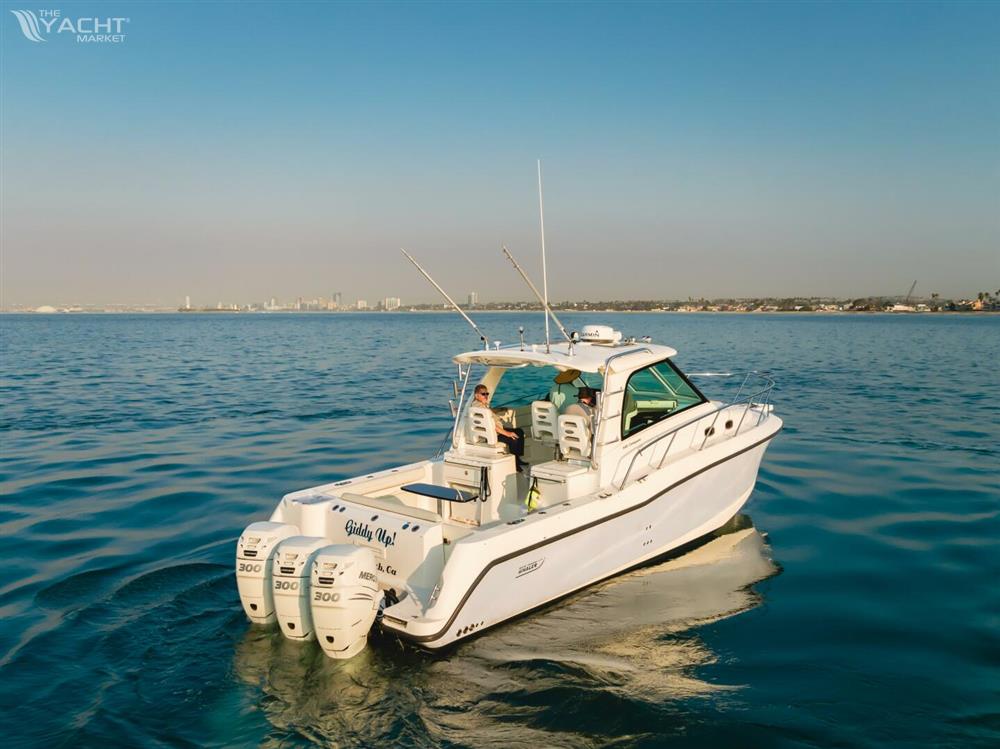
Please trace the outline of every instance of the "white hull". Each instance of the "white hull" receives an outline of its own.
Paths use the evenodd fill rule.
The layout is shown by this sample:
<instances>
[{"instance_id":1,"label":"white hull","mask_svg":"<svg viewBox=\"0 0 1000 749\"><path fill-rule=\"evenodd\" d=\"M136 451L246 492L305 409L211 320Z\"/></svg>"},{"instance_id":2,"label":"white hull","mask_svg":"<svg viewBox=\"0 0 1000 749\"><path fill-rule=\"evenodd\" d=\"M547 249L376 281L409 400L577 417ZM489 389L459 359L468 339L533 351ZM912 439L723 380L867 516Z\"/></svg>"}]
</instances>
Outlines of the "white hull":
<instances>
[{"instance_id":1,"label":"white hull","mask_svg":"<svg viewBox=\"0 0 1000 749\"><path fill-rule=\"evenodd\" d=\"M532 534L525 527L522 533L508 532L464 550L459 543L444 570L441 589L434 604L422 612L418 600L410 598L388 610L382 626L426 648L440 648L663 555L721 527L741 509L750 496L766 446L780 428L780 420L773 419L766 430L754 430L746 435L755 441L735 439L693 455L629 487L625 492L575 508L551 508ZM579 522L557 523L560 513ZM539 536L534 542L528 541L528 535Z\"/></svg>"}]
</instances>

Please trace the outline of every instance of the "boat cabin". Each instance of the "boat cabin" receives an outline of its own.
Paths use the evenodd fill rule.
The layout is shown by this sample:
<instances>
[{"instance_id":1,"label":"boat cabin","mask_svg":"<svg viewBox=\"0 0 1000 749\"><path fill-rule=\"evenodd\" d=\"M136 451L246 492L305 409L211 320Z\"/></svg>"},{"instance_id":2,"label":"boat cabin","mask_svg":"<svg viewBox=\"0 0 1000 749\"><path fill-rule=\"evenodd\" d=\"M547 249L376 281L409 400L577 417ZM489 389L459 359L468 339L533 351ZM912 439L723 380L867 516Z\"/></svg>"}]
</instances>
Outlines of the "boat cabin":
<instances>
[{"instance_id":1,"label":"boat cabin","mask_svg":"<svg viewBox=\"0 0 1000 749\"><path fill-rule=\"evenodd\" d=\"M529 511L548 507L596 493L601 488L623 483L632 467L627 458L662 431L674 430L680 413L693 423L654 457L662 464L667 452L680 452L694 442L698 408L710 413L714 406L671 360L677 351L667 346L622 339L621 334L606 326L585 326L579 342L513 345L458 354L460 398L453 405L454 423L449 447L440 458L324 486L349 502L446 525L445 537L464 535L465 530L501 522L515 522ZM524 468L519 472L515 457L497 435L494 414L510 429L520 429L524 436ZM596 395L590 418L573 408L580 388L590 388ZM489 391L489 409L472 397L477 384Z\"/></svg>"},{"instance_id":2,"label":"boat cabin","mask_svg":"<svg viewBox=\"0 0 1000 749\"><path fill-rule=\"evenodd\" d=\"M637 442L641 433L680 413L707 403L707 399L670 360L677 352L668 346L621 340L621 334L605 326L586 326L580 342L513 346L467 352L456 356L464 386L457 410L450 449L444 454L444 479L449 486L470 488L469 478L486 468L491 480L489 503L496 508L480 520L502 519L503 497L512 493L523 501L531 489L539 493L535 506L545 507L591 493L611 482L623 447ZM507 445L498 440L491 413L474 399L472 382L485 386L490 394L489 406L507 427L524 431L526 469L520 474ZM589 388L597 396L590 417L573 408L580 388Z\"/></svg>"}]
</instances>

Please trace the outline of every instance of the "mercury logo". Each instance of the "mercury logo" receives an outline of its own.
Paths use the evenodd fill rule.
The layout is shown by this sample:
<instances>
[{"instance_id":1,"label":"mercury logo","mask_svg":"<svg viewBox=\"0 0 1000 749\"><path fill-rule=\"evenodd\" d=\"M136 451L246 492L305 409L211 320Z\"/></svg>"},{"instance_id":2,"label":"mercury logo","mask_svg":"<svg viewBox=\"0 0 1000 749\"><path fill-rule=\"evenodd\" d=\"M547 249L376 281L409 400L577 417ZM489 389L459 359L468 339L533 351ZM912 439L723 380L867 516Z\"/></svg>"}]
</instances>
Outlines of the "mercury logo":
<instances>
[{"instance_id":1,"label":"mercury logo","mask_svg":"<svg viewBox=\"0 0 1000 749\"><path fill-rule=\"evenodd\" d=\"M125 39L124 26L130 22L130 18L120 17L91 17L83 16L75 18L63 17L60 10L39 10L37 14L30 10L11 10L15 17L25 38L32 42L41 43L45 42L54 34L74 34L78 43L122 43Z\"/></svg>"}]
</instances>

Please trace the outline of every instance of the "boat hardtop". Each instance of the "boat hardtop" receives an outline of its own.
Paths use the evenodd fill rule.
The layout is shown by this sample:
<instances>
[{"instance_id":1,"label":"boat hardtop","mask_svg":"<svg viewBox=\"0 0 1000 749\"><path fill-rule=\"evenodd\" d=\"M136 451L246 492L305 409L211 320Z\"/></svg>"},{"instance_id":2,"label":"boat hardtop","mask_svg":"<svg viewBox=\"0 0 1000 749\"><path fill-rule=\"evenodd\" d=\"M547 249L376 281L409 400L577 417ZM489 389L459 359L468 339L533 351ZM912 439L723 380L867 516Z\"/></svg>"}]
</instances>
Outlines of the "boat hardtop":
<instances>
[{"instance_id":1,"label":"boat hardtop","mask_svg":"<svg viewBox=\"0 0 1000 749\"><path fill-rule=\"evenodd\" d=\"M527 365L538 366L551 366L563 371L574 369L582 372L605 373L610 362L619 361L614 368L621 371L627 368L635 369L644 365L676 356L677 351L671 347L649 343L637 343L630 341L605 344L559 342L550 344L547 348L544 344L534 344L523 349L517 345L469 351L455 356L454 361L458 364L480 364L489 366L512 367ZM637 354L626 363L620 360L629 354Z\"/></svg>"}]
</instances>

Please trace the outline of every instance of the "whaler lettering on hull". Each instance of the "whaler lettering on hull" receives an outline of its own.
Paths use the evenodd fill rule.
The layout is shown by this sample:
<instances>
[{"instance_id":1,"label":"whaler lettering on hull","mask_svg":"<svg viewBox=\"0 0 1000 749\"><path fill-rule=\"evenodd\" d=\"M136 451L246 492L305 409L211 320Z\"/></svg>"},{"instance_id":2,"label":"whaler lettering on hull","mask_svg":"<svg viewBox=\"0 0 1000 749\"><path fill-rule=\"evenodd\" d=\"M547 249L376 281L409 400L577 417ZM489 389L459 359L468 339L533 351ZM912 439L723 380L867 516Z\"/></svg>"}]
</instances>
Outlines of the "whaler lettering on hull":
<instances>
[{"instance_id":1,"label":"whaler lettering on hull","mask_svg":"<svg viewBox=\"0 0 1000 749\"><path fill-rule=\"evenodd\" d=\"M524 564L519 567L515 576L515 578L520 578L538 570L544 564L545 558L541 558Z\"/></svg>"}]
</instances>

